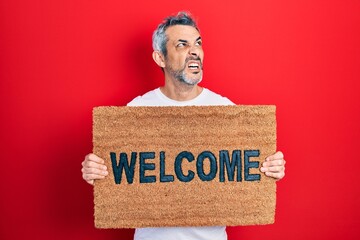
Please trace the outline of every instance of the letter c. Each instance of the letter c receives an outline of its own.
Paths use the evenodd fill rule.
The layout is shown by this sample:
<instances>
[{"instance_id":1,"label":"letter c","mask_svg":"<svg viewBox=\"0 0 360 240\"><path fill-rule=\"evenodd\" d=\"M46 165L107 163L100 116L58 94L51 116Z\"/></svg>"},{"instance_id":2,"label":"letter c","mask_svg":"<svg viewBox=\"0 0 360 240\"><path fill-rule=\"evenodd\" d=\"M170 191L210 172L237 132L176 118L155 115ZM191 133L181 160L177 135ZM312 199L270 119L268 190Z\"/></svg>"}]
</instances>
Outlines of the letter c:
<instances>
[{"instance_id":1,"label":"letter c","mask_svg":"<svg viewBox=\"0 0 360 240\"><path fill-rule=\"evenodd\" d=\"M177 155L174 166L176 175L179 180L183 182L189 182L193 179L195 174L193 171L189 170L187 175L184 175L184 174L182 170L182 161L185 157L188 161L188 162L192 162L194 160L194 156L191 152L183 151Z\"/></svg>"}]
</instances>

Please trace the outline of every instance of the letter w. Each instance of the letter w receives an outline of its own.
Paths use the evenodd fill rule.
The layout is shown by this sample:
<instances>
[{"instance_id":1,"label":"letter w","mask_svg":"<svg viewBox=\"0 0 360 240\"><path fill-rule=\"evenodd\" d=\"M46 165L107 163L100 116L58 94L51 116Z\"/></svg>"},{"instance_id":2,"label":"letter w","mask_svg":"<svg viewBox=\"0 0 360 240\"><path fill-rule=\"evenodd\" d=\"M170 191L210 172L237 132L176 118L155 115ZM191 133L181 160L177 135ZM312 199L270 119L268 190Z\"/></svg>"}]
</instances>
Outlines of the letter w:
<instances>
[{"instance_id":1,"label":"letter w","mask_svg":"<svg viewBox=\"0 0 360 240\"><path fill-rule=\"evenodd\" d=\"M121 183L122 175L123 170L124 170L126 175L127 181L129 184L133 183L135 162L136 164L137 153L132 151L131 156L131 163L129 164L128 158L126 153L120 153L120 158L119 163L117 166L116 153L112 152L110 152L110 154L112 165L114 175L114 179L116 184L120 184Z\"/></svg>"}]
</instances>

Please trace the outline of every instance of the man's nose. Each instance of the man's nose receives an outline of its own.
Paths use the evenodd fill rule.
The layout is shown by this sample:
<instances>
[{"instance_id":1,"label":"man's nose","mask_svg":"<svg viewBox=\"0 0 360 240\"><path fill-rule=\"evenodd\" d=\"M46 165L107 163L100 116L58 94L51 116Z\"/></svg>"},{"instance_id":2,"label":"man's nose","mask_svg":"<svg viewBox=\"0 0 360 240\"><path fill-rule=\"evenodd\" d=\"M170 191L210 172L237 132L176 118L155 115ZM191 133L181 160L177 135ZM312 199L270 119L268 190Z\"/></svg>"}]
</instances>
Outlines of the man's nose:
<instances>
[{"instance_id":1,"label":"man's nose","mask_svg":"<svg viewBox=\"0 0 360 240\"><path fill-rule=\"evenodd\" d=\"M198 47L194 46L192 46L189 51L189 55L196 57L198 57L200 55L200 51Z\"/></svg>"}]
</instances>

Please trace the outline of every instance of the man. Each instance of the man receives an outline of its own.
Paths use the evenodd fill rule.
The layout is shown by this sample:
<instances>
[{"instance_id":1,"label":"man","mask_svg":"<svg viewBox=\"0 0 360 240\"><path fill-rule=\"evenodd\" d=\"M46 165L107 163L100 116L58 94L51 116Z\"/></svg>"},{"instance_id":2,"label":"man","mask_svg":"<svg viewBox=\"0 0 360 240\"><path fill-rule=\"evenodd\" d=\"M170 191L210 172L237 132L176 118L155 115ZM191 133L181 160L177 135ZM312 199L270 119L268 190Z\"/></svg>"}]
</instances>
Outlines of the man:
<instances>
[{"instance_id":1,"label":"man","mask_svg":"<svg viewBox=\"0 0 360 240\"><path fill-rule=\"evenodd\" d=\"M202 41L199 30L194 20L186 13L181 12L174 16L167 17L158 27L153 34L153 59L165 74L165 85L136 98L129 103L128 106L174 106L197 105L234 105L230 100L198 85L201 82L203 74L203 63L204 53L202 47ZM160 240L223 240L227 239L226 231L224 226L213 227L177 227L155 228L146 228L136 229L134 240L143 240L147 239ZM108 175L107 168L103 165L104 160L93 154L88 154L82 164L83 179L92 185L96 179L102 179ZM268 157L260 169L266 175L278 179L284 178L285 172L285 161L281 152L278 152L273 155Z\"/></svg>"}]
</instances>

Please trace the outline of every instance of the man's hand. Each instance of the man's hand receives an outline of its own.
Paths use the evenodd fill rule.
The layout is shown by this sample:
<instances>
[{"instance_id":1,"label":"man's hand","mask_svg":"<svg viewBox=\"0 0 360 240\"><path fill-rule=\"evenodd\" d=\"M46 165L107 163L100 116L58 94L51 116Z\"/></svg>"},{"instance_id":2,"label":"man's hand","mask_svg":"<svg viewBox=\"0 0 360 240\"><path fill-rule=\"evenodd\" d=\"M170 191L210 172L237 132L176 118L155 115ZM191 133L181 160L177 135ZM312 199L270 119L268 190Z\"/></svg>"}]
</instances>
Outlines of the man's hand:
<instances>
[{"instance_id":1,"label":"man's hand","mask_svg":"<svg viewBox=\"0 0 360 240\"><path fill-rule=\"evenodd\" d=\"M276 154L270 156L265 159L265 161L260 169L260 171L265 173L265 175L276 179L278 180L282 179L285 175L285 167L286 161L284 160L284 156L282 152L279 151L275 153Z\"/></svg>"},{"instance_id":2,"label":"man's hand","mask_svg":"<svg viewBox=\"0 0 360 240\"><path fill-rule=\"evenodd\" d=\"M100 158L94 154L90 153L91 154L86 155L84 160L82 163L82 168L81 170L83 174L82 176L85 181L92 185L94 184L94 180L101 179L105 178L108 174L106 166L104 164L104 160Z\"/></svg>"}]
</instances>

